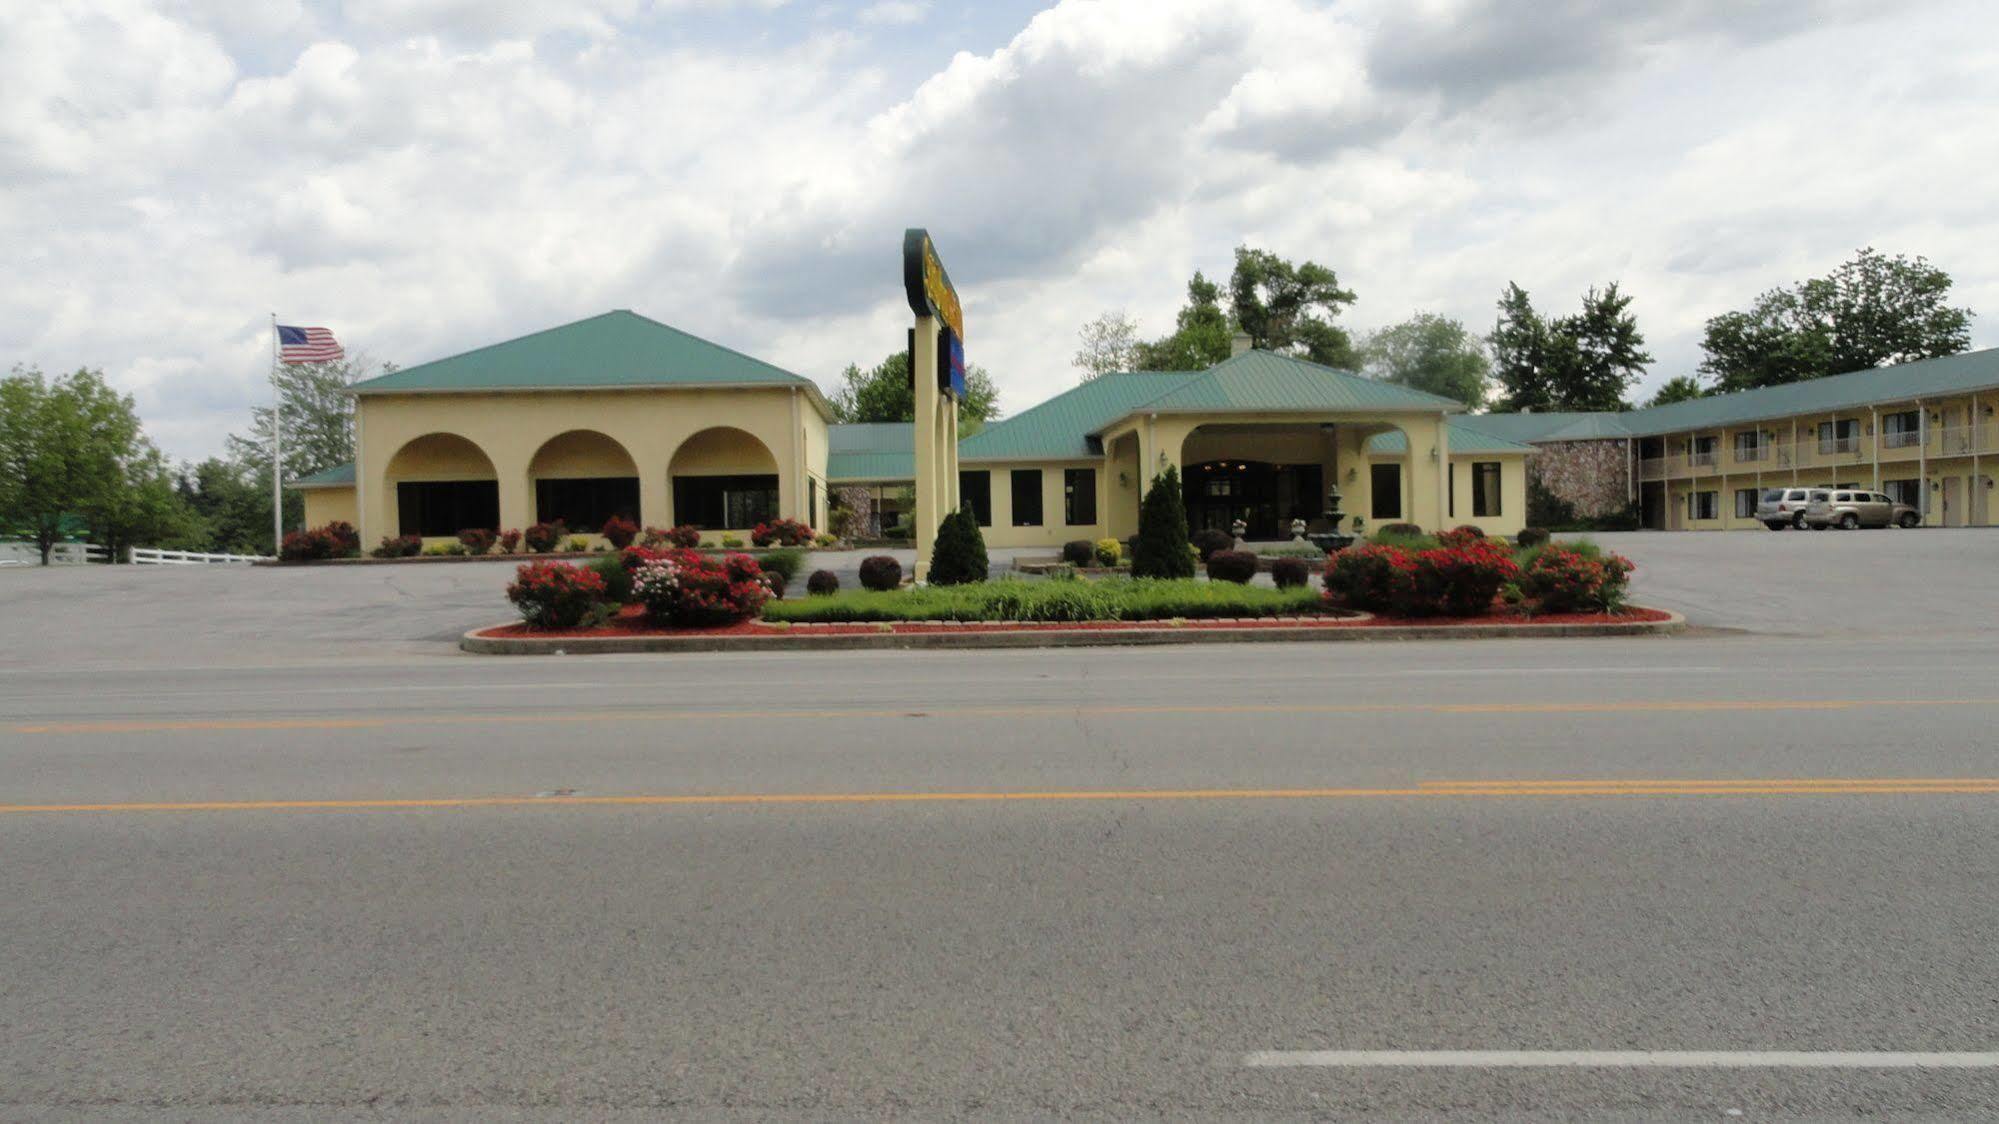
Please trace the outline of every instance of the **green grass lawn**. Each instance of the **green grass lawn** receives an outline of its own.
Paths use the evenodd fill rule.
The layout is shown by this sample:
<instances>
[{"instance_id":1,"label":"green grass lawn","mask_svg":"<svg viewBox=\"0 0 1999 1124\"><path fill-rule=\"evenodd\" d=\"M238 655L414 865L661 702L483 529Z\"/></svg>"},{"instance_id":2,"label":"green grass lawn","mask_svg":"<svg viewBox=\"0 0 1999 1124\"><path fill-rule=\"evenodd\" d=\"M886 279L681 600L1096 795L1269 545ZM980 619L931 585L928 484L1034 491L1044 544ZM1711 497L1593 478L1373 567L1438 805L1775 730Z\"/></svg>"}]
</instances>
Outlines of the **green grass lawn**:
<instances>
[{"instance_id":1,"label":"green grass lawn","mask_svg":"<svg viewBox=\"0 0 1999 1124\"><path fill-rule=\"evenodd\" d=\"M799 622L857 622L939 620L982 621L1071 621L1284 616L1317 613L1324 608L1321 588L1316 582L1301 588L1282 590L1223 582L1111 578L1097 581L998 581L946 587L933 586L886 592L859 590L769 603L764 610L765 620Z\"/></svg>"}]
</instances>

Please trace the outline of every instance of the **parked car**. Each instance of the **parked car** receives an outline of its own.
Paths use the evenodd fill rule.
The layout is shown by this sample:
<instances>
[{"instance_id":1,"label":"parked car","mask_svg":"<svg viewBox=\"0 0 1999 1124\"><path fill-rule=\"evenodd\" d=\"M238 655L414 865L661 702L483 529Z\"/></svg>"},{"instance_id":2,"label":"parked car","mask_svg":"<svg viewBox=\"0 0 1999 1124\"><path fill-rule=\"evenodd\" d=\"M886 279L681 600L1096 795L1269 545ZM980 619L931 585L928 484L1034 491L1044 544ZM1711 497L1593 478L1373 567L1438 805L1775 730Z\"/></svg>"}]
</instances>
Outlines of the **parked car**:
<instances>
[{"instance_id":1,"label":"parked car","mask_svg":"<svg viewBox=\"0 0 1999 1124\"><path fill-rule=\"evenodd\" d=\"M1772 530L1783 530L1788 528L1803 529L1807 526L1806 512L1813 501L1830 502L1830 489L1794 487L1767 489L1760 497L1755 517Z\"/></svg>"},{"instance_id":2,"label":"parked car","mask_svg":"<svg viewBox=\"0 0 1999 1124\"><path fill-rule=\"evenodd\" d=\"M1806 525L1815 529L1830 527L1845 529L1896 527L1911 528L1921 524L1921 514L1912 506L1896 502L1885 494L1866 491L1834 489L1824 501L1818 498L1821 493L1815 490L1804 517Z\"/></svg>"}]
</instances>

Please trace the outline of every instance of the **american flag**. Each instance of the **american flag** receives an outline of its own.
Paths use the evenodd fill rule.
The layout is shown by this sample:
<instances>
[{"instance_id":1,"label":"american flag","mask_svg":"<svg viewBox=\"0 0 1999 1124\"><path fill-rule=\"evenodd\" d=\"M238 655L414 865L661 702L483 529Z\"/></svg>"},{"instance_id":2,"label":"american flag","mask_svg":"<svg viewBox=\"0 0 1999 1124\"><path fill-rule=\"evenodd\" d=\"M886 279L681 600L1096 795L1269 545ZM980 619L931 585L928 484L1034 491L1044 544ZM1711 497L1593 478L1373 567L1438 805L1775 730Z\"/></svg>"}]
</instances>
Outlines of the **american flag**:
<instances>
[{"instance_id":1,"label":"american flag","mask_svg":"<svg viewBox=\"0 0 1999 1124\"><path fill-rule=\"evenodd\" d=\"M344 351L329 329L321 327L301 327L278 325L277 329L280 346L280 359L282 363L293 364L335 361L344 357Z\"/></svg>"}]
</instances>

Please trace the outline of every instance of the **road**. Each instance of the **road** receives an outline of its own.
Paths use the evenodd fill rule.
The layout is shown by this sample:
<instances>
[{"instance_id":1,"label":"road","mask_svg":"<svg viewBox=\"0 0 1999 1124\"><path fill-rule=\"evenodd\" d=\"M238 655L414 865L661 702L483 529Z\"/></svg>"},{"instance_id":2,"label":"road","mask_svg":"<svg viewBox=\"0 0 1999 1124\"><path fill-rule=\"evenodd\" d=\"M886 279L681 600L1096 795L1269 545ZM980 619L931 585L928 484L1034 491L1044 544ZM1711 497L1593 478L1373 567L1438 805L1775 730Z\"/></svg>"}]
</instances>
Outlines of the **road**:
<instances>
[{"instance_id":1,"label":"road","mask_svg":"<svg viewBox=\"0 0 1999 1124\"><path fill-rule=\"evenodd\" d=\"M1999 654L1974 621L1920 634L1764 634L1724 621L1687 638L827 655L474 659L408 637L367 649L354 616L287 604L285 635L175 644L136 608L122 645L75 643L0 671L0 1119L217 1118L1083 1117L1704 1118L1971 1118L1999 1112L1999 1069L1977 1059L1999 1049L1999 954L1991 937L1999 885L1999 764L1993 748ZM1273 1051L1300 1063L1343 1051L1625 1051L1587 1066L1253 1064ZM149 613L187 615L214 577L199 576ZM1698 594L1700 578L1660 562L1653 579ZM1715 1051L1706 1066L1658 1065L1660 1051ZM74 604L102 612L113 596L74 585ZM1775 1067L1771 1051L1807 1051L1804 1067Z\"/></svg>"}]
</instances>

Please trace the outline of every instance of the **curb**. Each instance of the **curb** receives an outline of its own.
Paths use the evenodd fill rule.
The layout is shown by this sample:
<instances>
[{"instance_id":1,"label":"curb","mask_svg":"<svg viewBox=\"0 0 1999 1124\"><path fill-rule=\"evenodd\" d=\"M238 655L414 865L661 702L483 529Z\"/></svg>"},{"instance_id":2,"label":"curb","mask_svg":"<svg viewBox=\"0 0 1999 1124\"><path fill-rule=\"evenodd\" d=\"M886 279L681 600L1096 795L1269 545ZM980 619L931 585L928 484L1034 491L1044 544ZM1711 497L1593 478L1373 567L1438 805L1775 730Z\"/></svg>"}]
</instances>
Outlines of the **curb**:
<instances>
[{"instance_id":1,"label":"curb","mask_svg":"<svg viewBox=\"0 0 1999 1124\"><path fill-rule=\"evenodd\" d=\"M1121 647L1175 644L1300 642L1369 642L1419 640L1624 637L1678 634L1687 627L1683 614L1660 609L1671 614L1667 620L1594 624L1497 624L1452 626L1247 628L1135 628L1127 630L1040 630L1016 632L811 634L792 631L765 636L630 636L595 638L482 637L482 628L465 632L458 645L465 652L483 655L550 655L770 651L813 651Z\"/></svg>"}]
</instances>

